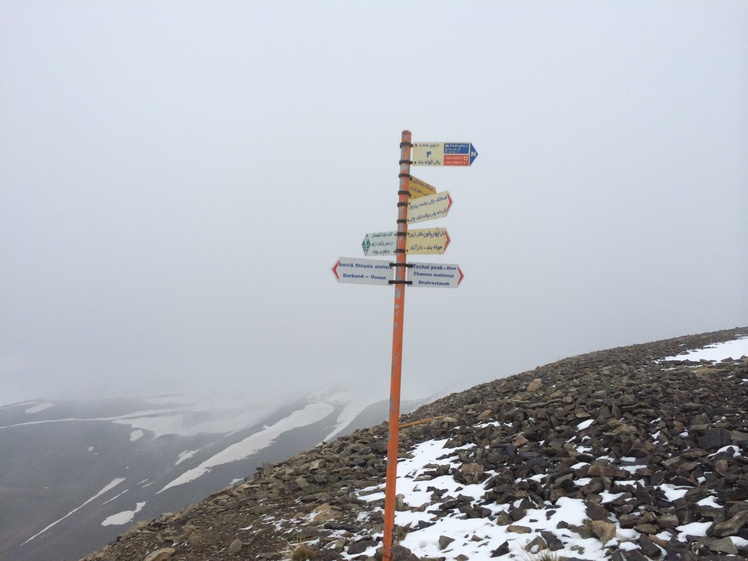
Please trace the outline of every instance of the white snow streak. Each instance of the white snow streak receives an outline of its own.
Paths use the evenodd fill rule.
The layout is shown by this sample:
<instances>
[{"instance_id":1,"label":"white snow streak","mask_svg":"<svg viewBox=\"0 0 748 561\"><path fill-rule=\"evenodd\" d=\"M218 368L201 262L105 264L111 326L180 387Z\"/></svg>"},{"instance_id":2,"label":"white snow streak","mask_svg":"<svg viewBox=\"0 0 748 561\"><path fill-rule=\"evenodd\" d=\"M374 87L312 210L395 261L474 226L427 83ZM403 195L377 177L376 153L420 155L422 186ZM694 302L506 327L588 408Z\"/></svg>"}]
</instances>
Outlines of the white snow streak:
<instances>
[{"instance_id":1,"label":"white snow streak","mask_svg":"<svg viewBox=\"0 0 748 561\"><path fill-rule=\"evenodd\" d=\"M126 480L124 478L116 478L105 486L97 493L79 506L71 511L61 518L50 524L39 532L26 540L22 545L24 545L42 534L60 522L73 514L82 508L121 483Z\"/></svg>"},{"instance_id":2,"label":"white snow streak","mask_svg":"<svg viewBox=\"0 0 748 561\"><path fill-rule=\"evenodd\" d=\"M295 412L271 426L267 426L260 431L232 445L205 461L195 468L189 470L166 485L158 492L160 493L170 488L190 482L207 473L214 467L247 458L273 443L280 434L296 428L310 425L323 419L333 411L334 407L329 403L313 403L308 405L303 409Z\"/></svg>"}]
</instances>

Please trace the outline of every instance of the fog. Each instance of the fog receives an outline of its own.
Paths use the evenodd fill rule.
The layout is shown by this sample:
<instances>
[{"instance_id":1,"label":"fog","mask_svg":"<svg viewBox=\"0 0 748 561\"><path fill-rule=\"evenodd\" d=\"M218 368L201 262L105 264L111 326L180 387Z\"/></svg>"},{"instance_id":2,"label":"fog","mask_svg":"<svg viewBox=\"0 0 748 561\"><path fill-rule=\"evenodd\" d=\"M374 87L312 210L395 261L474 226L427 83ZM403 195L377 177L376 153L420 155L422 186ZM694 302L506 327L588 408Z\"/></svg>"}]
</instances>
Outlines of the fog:
<instances>
[{"instance_id":1,"label":"fog","mask_svg":"<svg viewBox=\"0 0 748 561\"><path fill-rule=\"evenodd\" d=\"M361 257L364 234L396 229L400 132L410 129L414 141L472 142L479 154L471 167L412 167L411 174L452 195L449 216L417 227L446 227L452 240L445 254L411 257L413 261L457 263L466 276L458 289L406 288L402 395L418 397L466 387L584 352L748 324L748 5L744 2L471 2L80 2L4 1L0 11L0 403L36 398L105 397L179 391L241 395L267 400L336 383L387 396L391 361L393 288L337 283L330 269L339 257Z\"/></svg>"}]
</instances>

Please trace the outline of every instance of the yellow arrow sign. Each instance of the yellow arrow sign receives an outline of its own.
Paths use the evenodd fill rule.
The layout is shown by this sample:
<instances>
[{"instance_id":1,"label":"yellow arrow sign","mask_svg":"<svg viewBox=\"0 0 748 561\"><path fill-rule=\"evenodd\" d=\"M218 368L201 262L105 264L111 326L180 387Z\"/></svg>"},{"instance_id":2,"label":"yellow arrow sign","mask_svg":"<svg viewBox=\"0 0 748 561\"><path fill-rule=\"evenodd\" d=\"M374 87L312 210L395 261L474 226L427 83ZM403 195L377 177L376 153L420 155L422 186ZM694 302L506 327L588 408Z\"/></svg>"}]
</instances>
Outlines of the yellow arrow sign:
<instances>
[{"instance_id":1,"label":"yellow arrow sign","mask_svg":"<svg viewBox=\"0 0 748 561\"><path fill-rule=\"evenodd\" d=\"M410 181L410 198L414 199L429 195L432 195L436 193L436 188L426 183L421 180L411 176Z\"/></svg>"},{"instance_id":2,"label":"yellow arrow sign","mask_svg":"<svg viewBox=\"0 0 748 561\"><path fill-rule=\"evenodd\" d=\"M443 192L422 197L415 200L411 200L408 205L408 212L407 221L409 224L445 217L448 213L452 204L452 200L448 191Z\"/></svg>"}]
</instances>

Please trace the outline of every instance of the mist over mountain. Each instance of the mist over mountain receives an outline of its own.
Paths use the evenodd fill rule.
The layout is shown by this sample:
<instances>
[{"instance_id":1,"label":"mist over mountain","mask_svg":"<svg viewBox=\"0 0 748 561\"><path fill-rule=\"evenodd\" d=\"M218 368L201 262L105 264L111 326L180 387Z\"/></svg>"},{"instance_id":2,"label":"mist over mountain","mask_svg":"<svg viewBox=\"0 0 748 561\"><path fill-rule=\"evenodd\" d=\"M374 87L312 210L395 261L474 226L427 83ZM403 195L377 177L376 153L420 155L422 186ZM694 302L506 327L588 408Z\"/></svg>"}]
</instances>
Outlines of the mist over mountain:
<instances>
[{"instance_id":1,"label":"mist over mountain","mask_svg":"<svg viewBox=\"0 0 748 561\"><path fill-rule=\"evenodd\" d=\"M493 559L516 561L535 559L566 561L744 560L748 552L748 331L747 327L622 347L578 355L443 397L404 415L401 421L393 554L394 561ZM88 554L83 561L187 561L249 559L280 560L375 561L382 559L383 513L388 426L382 423L320 445L277 464L263 466L255 474L180 510L133 526L108 545Z\"/></svg>"},{"instance_id":2,"label":"mist over mountain","mask_svg":"<svg viewBox=\"0 0 748 561\"><path fill-rule=\"evenodd\" d=\"M7 561L39 561L52 558L76 559L112 540L133 524L142 529L172 513L194 510L198 502L222 489L257 490L259 499L271 489L281 492L287 484L251 483L252 473L274 473L282 481L293 475L289 492L276 516L288 518L294 495L309 496L304 502L326 501L331 497L333 481L352 466L373 471L364 477L372 484L383 481L377 467L384 465L386 434L386 402L354 393L330 389L285 404L263 405L243 399L202 401L179 396L93 401L31 401L0 407L0 559ZM748 329L734 329L582 355L442 398L403 404L403 412L415 410L403 420L457 418L465 400L472 404L467 409L487 422L495 405L509 398L513 414L502 405L501 417L519 424L508 438L516 449L563 433L562 410L578 420L567 433L584 442L598 423L615 428L612 416L629 417L633 397L612 392L618 384L665 384L659 394L664 401L641 405L645 412L667 414L666 402L672 392L685 398L686 417L639 421L687 427L687 417L701 412L708 404L706 377L711 371L729 381L729 368L692 370L689 365L707 365L743 348ZM548 403L571 404L594 393L601 408L597 413L592 404L581 409L554 409L558 419L544 429L532 428L533 418L548 416ZM298 468L276 468L301 451L310 452L321 444L326 459ZM736 341L736 349L702 350L696 359L686 352L720 341ZM741 448L748 444L748 428L733 428L732 438ZM712 420L705 417L690 429L695 435L704 434ZM661 358L680 353L680 369L675 372ZM453 434L452 421L434 428L435 436ZM415 428L404 431L403 454L416 443L410 436ZM667 377L695 390L667 389ZM108 553L100 559L141 559ZM719 411L732 411L730 403L724 402ZM589 457L589 450L571 455ZM536 458L528 449L524 460ZM552 395L543 399L537 388ZM425 427L415 432L429 436Z\"/></svg>"},{"instance_id":3,"label":"mist over mountain","mask_svg":"<svg viewBox=\"0 0 748 561\"><path fill-rule=\"evenodd\" d=\"M174 511L248 475L266 462L277 462L321 442L382 421L387 416L386 402L330 389L299 400L261 404L247 399L197 400L182 396L158 396L146 399L119 399L76 401L30 401L0 407L0 559L6 561L28 561L57 558L74 559L107 542L132 523L160 516L164 512Z\"/></svg>"}]
</instances>

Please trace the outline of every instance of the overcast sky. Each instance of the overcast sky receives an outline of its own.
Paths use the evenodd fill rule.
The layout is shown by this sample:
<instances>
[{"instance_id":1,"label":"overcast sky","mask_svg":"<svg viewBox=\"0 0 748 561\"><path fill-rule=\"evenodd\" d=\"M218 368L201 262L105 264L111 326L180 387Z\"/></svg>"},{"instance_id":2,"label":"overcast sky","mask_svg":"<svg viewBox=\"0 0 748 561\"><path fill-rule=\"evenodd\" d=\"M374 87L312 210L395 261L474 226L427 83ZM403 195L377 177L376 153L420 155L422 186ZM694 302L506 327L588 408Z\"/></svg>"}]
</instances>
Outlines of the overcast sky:
<instances>
[{"instance_id":1,"label":"overcast sky","mask_svg":"<svg viewBox=\"0 0 748 561\"><path fill-rule=\"evenodd\" d=\"M466 276L459 289L406 289L403 396L463 388L583 352L748 324L748 2L683 2L223 1L89 2L5 0L0 6L0 403L39 397L106 396L174 390L220 390L261 397L340 382L387 397L391 360L393 288L336 283L331 268L339 257L361 257L364 234L396 229L400 136L406 128L416 141L472 142L480 154L470 168L412 168L413 175L452 195L450 216L419 227L446 226L452 241L444 255L411 257L412 261L458 263Z\"/></svg>"}]
</instances>

